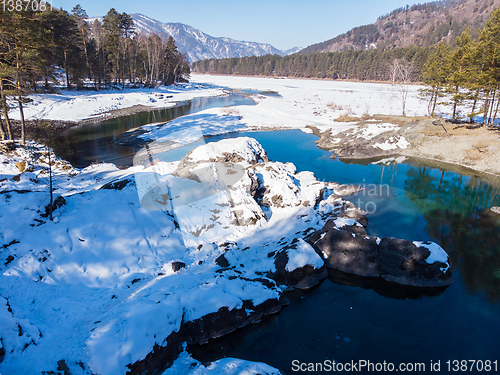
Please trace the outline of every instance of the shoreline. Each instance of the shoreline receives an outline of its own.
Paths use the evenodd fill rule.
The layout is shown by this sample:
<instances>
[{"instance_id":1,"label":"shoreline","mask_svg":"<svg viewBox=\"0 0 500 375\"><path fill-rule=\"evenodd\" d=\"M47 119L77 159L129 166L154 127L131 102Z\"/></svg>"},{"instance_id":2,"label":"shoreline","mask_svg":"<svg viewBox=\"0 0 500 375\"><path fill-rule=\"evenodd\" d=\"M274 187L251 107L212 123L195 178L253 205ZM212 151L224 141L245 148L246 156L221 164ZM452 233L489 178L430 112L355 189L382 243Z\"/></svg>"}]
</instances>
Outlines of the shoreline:
<instances>
[{"instance_id":1,"label":"shoreline","mask_svg":"<svg viewBox=\"0 0 500 375\"><path fill-rule=\"evenodd\" d=\"M469 174L476 172L492 177L500 177L500 151L495 151L495 146L500 140L500 132L498 128L483 127L476 129L468 130L463 126L458 126L438 118L431 118L423 116L409 117L394 115L375 114L368 117L350 116L349 122L356 123L354 129L359 132L374 123L389 124L399 127L397 130L379 135L371 139L360 139L355 132L343 132L335 134L335 122L331 124L332 130L322 131L314 126L306 123L301 127L297 123L293 126L265 124L257 125L250 122L245 131L264 131L298 129L315 134L319 139L316 146L333 153L341 159L351 160L389 157L397 155L446 164L453 166L457 169L463 169ZM172 109L186 104L189 100L178 100L167 105L153 106L137 104L123 108L108 110L94 116L77 121L67 120L39 119L26 121L26 135L28 139L47 144L52 135L71 128L94 124L120 117L161 110ZM391 136L403 136L410 144L402 149L383 150L376 148L375 143L382 144ZM20 120L11 120L14 138L20 139ZM203 97L224 96L241 89L222 88L223 94L208 95ZM384 83L382 82L352 81L320 79L318 81L335 81L365 83ZM317 80L306 78L292 78L294 79ZM246 96L254 96L255 94L242 94ZM255 77L253 76L234 76L238 77ZM340 136L341 141L334 141ZM276 76L267 78L278 79ZM445 133L444 125L448 128Z\"/></svg>"},{"instance_id":2,"label":"shoreline","mask_svg":"<svg viewBox=\"0 0 500 375\"><path fill-rule=\"evenodd\" d=\"M108 111L102 116L77 122L60 120L42 120L42 119L26 121L26 133L27 139L46 144L49 139L49 135L75 127L88 125L115 118L137 114L145 112L172 108L182 105L183 102L178 102L175 106L163 107L148 107L139 105L116 110ZM418 154L418 149L415 149L414 143L408 148L391 154L381 155L377 155L373 157L348 157L336 156L340 159L349 163L372 159L375 160L387 157L397 156L401 156L439 164L448 165L447 170L453 171L464 172L469 175L476 173L483 174L486 180L496 179L500 179L500 169L494 170L482 168L480 165L470 164L454 160L440 158L439 155ZM272 127L266 127L250 126L245 131L251 132L293 130L297 128L280 126ZM20 120L12 120L12 129L15 136L20 136ZM303 129L310 129L314 135L318 136L318 140L316 143L321 140L321 132L311 126L307 126ZM49 133L39 126L45 123L49 126ZM334 149L330 148L324 148L317 144L318 147L327 151L335 153ZM500 184L497 180L496 185Z\"/></svg>"}]
</instances>

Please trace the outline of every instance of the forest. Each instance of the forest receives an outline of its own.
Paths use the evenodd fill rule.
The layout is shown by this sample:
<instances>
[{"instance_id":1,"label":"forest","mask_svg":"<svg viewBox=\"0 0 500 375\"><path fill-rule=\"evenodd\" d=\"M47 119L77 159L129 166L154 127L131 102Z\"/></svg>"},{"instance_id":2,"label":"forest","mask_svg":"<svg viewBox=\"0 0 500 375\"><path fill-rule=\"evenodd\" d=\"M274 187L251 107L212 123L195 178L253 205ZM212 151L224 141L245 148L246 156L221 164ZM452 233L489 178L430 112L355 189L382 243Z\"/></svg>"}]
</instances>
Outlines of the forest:
<instances>
[{"instance_id":1,"label":"forest","mask_svg":"<svg viewBox=\"0 0 500 375\"><path fill-rule=\"evenodd\" d=\"M52 92L61 84L70 89L106 89L111 87L167 85L184 81L189 78L190 70L187 58L179 52L172 37L165 40L155 34L136 33L132 17L125 13L119 13L113 7L101 20L97 19L90 21L86 12L80 5L76 5L71 12L50 7L48 3L38 2L34 0L25 0L21 9L0 7L0 136L0 140L13 140L9 115L14 98L21 115L21 141L25 142L23 105L29 101L28 94L38 92Z\"/></svg>"},{"instance_id":2,"label":"forest","mask_svg":"<svg viewBox=\"0 0 500 375\"><path fill-rule=\"evenodd\" d=\"M335 79L367 81L385 81L401 85L421 83L425 86L421 91L422 99L428 101L428 114L434 117L437 104L451 107L453 120L467 120L471 122L479 115L483 124L493 124L498 116L500 102L500 9L493 11L484 28L479 30L477 39L472 38L470 29L466 29L456 40L453 47L444 41L429 47L412 47L382 50L376 49L359 51L351 50L341 52L325 53L296 54L283 57L277 55L269 56L202 60L192 64L192 71L199 73L300 78Z\"/></svg>"},{"instance_id":3,"label":"forest","mask_svg":"<svg viewBox=\"0 0 500 375\"><path fill-rule=\"evenodd\" d=\"M395 59L404 59L414 62L414 79L418 80L422 68L432 51L432 48L410 47L382 51L377 49L360 51L350 50L342 52L325 53L297 54L282 57L278 55L253 56L238 58L213 59L198 61L192 64L192 72L217 74L274 76L296 78L342 79L347 80L380 81L385 81L389 79L391 62Z\"/></svg>"},{"instance_id":4,"label":"forest","mask_svg":"<svg viewBox=\"0 0 500 375\"><path fill-rule=\"evenodd\" d=\"M434 116L437 104L451 106L453 120L468 118L469 122L473 122L475 116L481 116L482 124L493 124L498 116L500 101L500 8L492 12L486 26L480 31L478 38L472 39L469 29L465 30L456 40L456 48L451 48L446 42L441 42L434 48L421 72L421 81L425 84L425 88L421 90L422 97L428 101L428 115Z\"/></svg>"}]
</instances>

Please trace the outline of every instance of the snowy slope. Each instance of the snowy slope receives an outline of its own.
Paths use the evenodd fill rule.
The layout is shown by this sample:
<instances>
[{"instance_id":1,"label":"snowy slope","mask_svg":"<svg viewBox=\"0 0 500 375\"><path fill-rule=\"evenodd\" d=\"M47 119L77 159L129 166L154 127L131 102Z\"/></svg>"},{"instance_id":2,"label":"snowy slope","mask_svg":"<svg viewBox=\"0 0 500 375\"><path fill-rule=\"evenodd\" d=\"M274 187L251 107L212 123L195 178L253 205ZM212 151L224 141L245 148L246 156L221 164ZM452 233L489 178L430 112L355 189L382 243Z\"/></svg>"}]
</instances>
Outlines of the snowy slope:
<instances>
[{"instance_id":1,"label":"snowy slope","mask_svg":"<svg viewBox=\"0 0 500 375\"><path fill-rule=\"evenodd\" d=\"M180 162L164 162L155 155L155 163L121 170L110 164L97 164L79 171L59 160L54 167L55 196L64 196L64 202L54 213L53 222L42 215L48 200L47 154L42 147L31 143L27 152L21 149L9 154L0 154L0 244L4 244L0 264L0 339L6 355L0 362L0 372L4 374L39 374L56 370L63 362L73 374L125 374L128 364L144 359L155 345L165 345L167 337L180 329L182 323L199 319L224 307L230 310L243 308L243 300L257 306L268 300L277 300L282 290L270 279L264 284L262 273L274 271L274 259L267 256L270 249L278 249L295 238L297 232L324 224L313 207L326 184L316 180L310 172L297 173L293 165L268 162L262 147L250 137L200 146ZM189 163L194 174L207 163L230 154L239 161L231 167L241 169L241 179L209 196L199 196L186 204L176 201L174 212L168 212L169 207L152 210L141 205L144 193L153 194L165 178L175 178L183 185L171 190L172 197L196 184L206 187L210 182L181 177L179 171ZM223 360L195 373L234 374L242 371L249 374L278 372L268 366L235 360ZM295 205L271 204L264 212L251 195L257 181L268 188L264 198L284 193ZM296 253L291 253L291 269L310 264L322 266L322 262L311 246L302 246ZM221 270L216 261L222 253L233 267ZM183 360L179 359L172 371L179 373L190 368ZM154 173L151 189L141 189L141 185ZM21 175L16 163L27 160L26 170ZM174 269L173 262L184 264L182 269ZM218 182L224 176L213 169Z\"/></svg>"}]
</instances>

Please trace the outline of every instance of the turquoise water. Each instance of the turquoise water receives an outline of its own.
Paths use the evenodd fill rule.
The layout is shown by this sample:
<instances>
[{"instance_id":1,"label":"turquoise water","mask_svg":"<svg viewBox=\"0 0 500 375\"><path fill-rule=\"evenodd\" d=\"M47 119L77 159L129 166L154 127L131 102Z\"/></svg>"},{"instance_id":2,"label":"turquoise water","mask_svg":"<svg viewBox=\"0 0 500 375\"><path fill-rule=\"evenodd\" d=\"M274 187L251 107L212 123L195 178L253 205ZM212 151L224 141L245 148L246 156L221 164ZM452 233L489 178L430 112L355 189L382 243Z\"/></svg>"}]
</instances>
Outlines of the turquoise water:
<instances>
[{"instance_id":1,"label":"turquoise water","mask_svg":"<svg viewBox=\"0 0 500 375\"><path fill-rule=\"evenodd\" d=\"M289 374L294 373L291 361L318 362L334 359L338 362L369 360L373 362L393 362L396 366L404 362L426 363L426 373L430 372L430 362L441 361L441 371L446 372L447 360L499 360L500 326L500 219L488 210L491 206L500 205L499 184L488 184L476 176L451 172L442 167L430 167L415 159L387 166L372 164L346 164L330 158L330 153L318 149L314 144L315 136L298 131L242 133L238 136L252 136L260 142L274 161L293 162L299 171L310 170L321 180L361 184L366 190L348 198L368 211L368 232L372 235L399 237L414 240L434 240L449 252L455 282L448 288L436 293L423 293L364 278L355 278L333 273L320 286L309 292L295 292L289 295L292 303L275 316L262 323L245 328L202 348L190 347L196 357L205 361L227 356L265 362ZM209 140L213 141L233 135L226 135Z\"/></svg>"},{"instance_id":2,"label":"turquoise water","mask_svg":"<svg viewBox=\"0 0 500 375\"><path fill-rule=\"evenodd\" d=\"M431 361L441 361L441 370L446 373L446 360L499 360L500 314L500 219L488 210L491 206L500 206L499 181L492 178L489 185L483 178L472 173L453 173L444 165L430 166L416 159L409 159L402 163L387 165L373 164L369 161L349 164L330 158L331 154L315 147L316 136L296 130L266 132L247 132L207 138L206 143L230 137L248 136L260 141L271 160L294 163L299 171L312 171L319 180L362 185L366 190L348 198L368 212L368 231L370 235L399 237L414 240L434 240L448 252L455 281L449 288L433 293L404 289L383 282L331 273L328 278L312 291L287 294L292 303L278 314L260 323L240 330L200 348L189 347L195 357L205 362L227 356L265 362L289 374L302 372L292 370L292 361L317 362L334 359L339 362L367 360L374 362L412 362L425 363L428 374ZM166 114L161 121L157 115L143 114L136 119L132 116L66 133L67 153L57 153L81 167L94 161L109 161L130 164L136 150L112 143L123 131L150 122L163 121L190 112L190 106ZM175 160L201 142L175 151Z\"/></svg>"}]
</instances>

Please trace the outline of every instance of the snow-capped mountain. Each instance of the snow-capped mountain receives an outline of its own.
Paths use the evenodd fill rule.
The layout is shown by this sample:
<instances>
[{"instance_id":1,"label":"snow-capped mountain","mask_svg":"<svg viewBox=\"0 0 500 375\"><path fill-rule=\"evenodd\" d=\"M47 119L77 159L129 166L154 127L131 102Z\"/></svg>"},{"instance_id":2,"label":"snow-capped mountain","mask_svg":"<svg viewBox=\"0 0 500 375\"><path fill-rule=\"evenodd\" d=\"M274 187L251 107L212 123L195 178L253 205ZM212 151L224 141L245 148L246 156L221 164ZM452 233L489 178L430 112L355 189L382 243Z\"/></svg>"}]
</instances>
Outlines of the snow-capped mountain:
<instances>
[{"instance_id":1,"label":"snow-capped mountain","mask_svg":"<svg viewBox=\"0 0 500 375\"><path fill-rule=\"evenodd\" d=\"M132 14L137 32L155 33L159 35L164 35L173 37L180 52L186 53L190 61L194 61L211 58L222 58L272 54L286 55L288 51L281 51L269 44L241 41L237 41L229 38L219 37L213 37L190 26L180 23L164 23L150 18L141 14ZM291 49L291 53L298 52L294 49Z\"/></svg>"}]
</instances>

